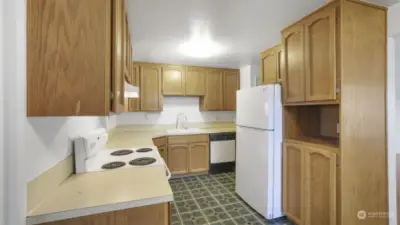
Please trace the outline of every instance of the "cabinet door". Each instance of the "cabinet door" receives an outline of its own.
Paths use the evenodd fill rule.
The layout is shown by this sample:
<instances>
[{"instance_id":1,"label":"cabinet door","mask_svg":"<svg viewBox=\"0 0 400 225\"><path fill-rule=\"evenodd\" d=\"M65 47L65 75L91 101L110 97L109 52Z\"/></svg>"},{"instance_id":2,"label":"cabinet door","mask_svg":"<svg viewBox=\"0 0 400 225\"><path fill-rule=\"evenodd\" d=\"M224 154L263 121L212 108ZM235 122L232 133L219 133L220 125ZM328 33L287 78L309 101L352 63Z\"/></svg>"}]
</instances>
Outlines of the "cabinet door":
<instances>
[{"instance_id":1,"label":"cabinet door","mask_svg":"<svg viewBox=\"0 0 400 225\"><path fill-rule=\"evenodd\" d=\"M169 203L158 203L160 204L155 204L144 206L136 207L128 209L119 210L114 212L115 216L114 220L116 225L168 225L171 216L169 213ZM98 224L93 221L92 223L78 224L73 225L81 225ZM114 225L111 222L110 225Z\"/></svg>"},{"instance_id":2,"label":"cabinet door","mask_svg":"<svg viewBox=\"0 0 400 225\"><path fill-rule=\"evenodd\" d=\"M112 49L112 80L111 85L113 95L111 108L113 112L122 112L125 108L124 106L125 102L124 93L124 89L125 75L127 75L125 69L125 51L126 47L125 42L126 39L125 34L125 5L123 0L114 0L113 3L113 14L112 32L113 36Z\"/></svg>"},{"instance_id":3,"label":"cabinet door","mask_svg":"<svg viewBox=\"0 0 400 225\"><path fill-rule=\"evenodd\" d=\"M140 101L141 111L162 111L162 105L161 82L161 67L154 65L140 65L140 91L139 95L140 97Z\"/></svg>"},{"instance_id":4,"label":"cabinet door","mask_svg":"<svg viewBox=\"0 0 400 225\"><path fill-rule=\"evenodd\" d=\"M319 225L323 224L328 225L336 225L336 154L335 154L326 150L315 149L317 148L304 147L304 171L305 175L304 192L305 225Z\"/></svg>"},{"instance_id":5,"label":"cabinet door","mask_svg":"<svg viewBox=\"0 0 400 225\"><path fill-rule=\"evenodd\" d=\"M303 28L303 24L297 24L287 29L282 32L282 39L284 59L284 74L285 94L284 92L285 99L285 103L298 102L305 102L305 84L304 67Z\"/></svg>"},{"instance_id":6,"label":"cabinet door","mask_svg":"<svg viewBox=\"0 0 400 225\"><path fill-rule=\"evenodd\" d=\"M163 95L172 95L179 96L179 95L183 96L185 93L185 71L184 67L178 66L164 66L163 68L162 75L162 79L163 87L162 91Z\"/></svg>"},{"instance_id":7,"label":"cabinet door","mask_svg":"<svg viewBox=\"0 0 400 225\"><path fill-rule=\"evenodd\" d=\"M27 30L27 112L28 116L47 116L108 115L110 110L110 71L120 78L123 72L110 70L111 42L112 37L110 32L112 19L111 12L112 6L109 0L92 0L80 1L58 0L44 0L40 1L27 1L27 19L28 23ZM113 93L120 93L119 90L113 89Z\"/></svg>"},{"instance_id":8,"label":"cabinet door","mask_svg":"<svg viewBox=\"0 0 400 225\"><path fill-rule=\"evenodd\" d=\"M205 69L198 67L188 67L186 73L186 86L185 95L190 96L201 96L205 95L206 90L205 85L205 76L206 72Z\"/></svg>"},{"instance_id":9,"label":"cabinet door","mask_svg":"<svg viewBox=\"0 0 400 225\"><path fill-rule=\"evenodd\" d=\"M156 148L158 149L158 150L161 156L167 164L168 161L167 158L167 153L166 146L161 146Z\"/></svg>"},{"instance_id":10,"label":"cabinet door","mask_svg":"<svg viewBox=\"0 0 400 225\"><path fill-rule=\"evenodd\" d=\"M262 84L270 84L275 83L277 82L278 74L278 58L277 53L275 50L275 48L271 48L262 53L261 54L261 70L262 74L261 75L261 80Z\"/></svg>"},{"instance_id":11,"label":"cabinet door","mask_svg":"<svg viewBox=\"0 0 400 225\"><path fill-rule=\"evenodd\" d=\"M131 68L132 66L131 72L129 78L129 83L135 86L140 86L140 79L139 66L135 64L131 63L132 64ZM139 98L130 98L125 101L127 101L126 108L127 108L126 111L129 112L140 111L140 92L139 94Z\"/></svg>"},{"instance_id":12,"label":"cabinet door","mask_svg":"<svg viewBox=\"0 0 400 225\"><path fill-rule=\"evenodd\" d=\"M277 82L282 83L283 81L283 73L284 69L283 65L284 57L283 51L281 46L280 44L277 48L277 54L278 66L277 71L278 69L277 76Z\"/></svg>"},{"instance_id":13,"label":"cabinet door","mask_svg":"<svg viewBox=\"0 0 400 225\"><path fill-rule=\"evenodd\" d=\"M215 111L219 111L223 110L223 70L212 70L208 72L207 71L206 80L206 94L204 98L203 108L204 110Z\"/></svg>"},{"instance_id":14,"label":"cabinet door","mask_svg":"<svg viewBox=\"0 0 400 225\"><path fill-rule=\"evenodd\" d=\"M224 105L223 109L225 110L234 111L236 110L236 93L239 88L239 71L235 70L228 70L224 72L223 87L223 94L224 92L223 101Z\"/></svg>"},{"instance_id":15,"label":"cabinet door","mask_svg":"<svg viewBox=\"0 0 400 225\"><path fill-rule=\"evenodd\" d=\"M285 143L283 149L283 207L285 214L297 224L303 224L303 178L303 165L303 150L300 145Z\"/></svg>"},{"instance_id":16,"label":"cabinet door","mask_svg":"<svg viewBox=\"0 0 400 225\"><path fill-rule=\"evenodd\" d=\"M335 47L336 27L336 8L330 7L309 17L305 23L305 55L306 99L308 101L332 100L336 99L336 75L335 71L336 61Z\"/></svg>"},{"instance_id":17,"label":"cabinet door","mask_svg":"<svg viewBox=\"0 0 400 225\"><path fill-rule=\"evenodd\" d=\"M209 144L207 143L192 143L194 144L189 144L189 172L207 172L209 169L209 163L210 165L209 157Z\"/></svg>"},{"instance_id":18,"label":"cabinet door","mask_svg":"<svg viewBox=\"0 0 400 225\"><path fill-rule=\"evenodd\" d=\"M168 145L168 167L172 175L173 174L183 174L188 173L188 146L186 145Z\"/></svg>"}]
</instances>

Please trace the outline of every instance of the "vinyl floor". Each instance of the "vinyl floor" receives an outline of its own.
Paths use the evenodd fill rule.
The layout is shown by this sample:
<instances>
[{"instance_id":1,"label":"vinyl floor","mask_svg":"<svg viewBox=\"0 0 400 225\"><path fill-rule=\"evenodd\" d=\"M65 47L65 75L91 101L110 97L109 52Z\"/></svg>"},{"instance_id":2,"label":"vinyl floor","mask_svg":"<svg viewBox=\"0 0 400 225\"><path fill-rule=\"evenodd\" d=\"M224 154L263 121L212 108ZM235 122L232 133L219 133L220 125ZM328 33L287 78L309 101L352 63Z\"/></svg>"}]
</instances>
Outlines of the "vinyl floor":
<instances>
[{"instance_id":1,"label":"vinyl floor","mask_svg":"<svg viewBox=\"0 0 400 225\"><path fill-rule=\"evenodd\" d=\"M172 225L296 225L284 218L268 221L256 212L241 199L235 192L235 173L221 173L214 175L203 175L171 179L170 182L174 195L174 200L172 208Z\"/></svg>"}]
</instances>

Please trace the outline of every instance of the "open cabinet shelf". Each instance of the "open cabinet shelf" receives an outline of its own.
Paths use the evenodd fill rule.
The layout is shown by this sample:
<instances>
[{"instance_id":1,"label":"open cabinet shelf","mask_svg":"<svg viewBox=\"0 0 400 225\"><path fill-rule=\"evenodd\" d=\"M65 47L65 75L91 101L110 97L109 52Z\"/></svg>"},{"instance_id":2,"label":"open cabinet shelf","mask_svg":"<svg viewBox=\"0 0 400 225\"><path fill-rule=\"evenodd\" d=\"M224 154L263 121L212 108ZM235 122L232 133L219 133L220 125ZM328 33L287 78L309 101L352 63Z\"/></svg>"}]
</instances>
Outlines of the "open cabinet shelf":
<instances>
[{"instance_id":1,"label":"open cabinet shelf","mask_svg":"<svg viewBox=\"0 0 400 225\"><path fill-rule=\"evenodd\" d=\"M308 145L311 147L315 147L324 149L332 152L336 154L340 155L339 140L340 139L325 137L300 137L302 138L292 139L285 139L284 142L287 143L299 144L304 145Z\"/></svg>"},{"instance_id":2,"label":"open cabinet shelf","mask_svg":"<svg viewBox=\"0 0 400 225\"><path fill-rule=\"evenodd\" d=\"M285 127L284 140L288 140L322 146L334 149L335 153L339 153L340 145L338 128L339 120L339 105L314 105L310 106L296 106L284 107Z\"/></svg>"}]
</instances>

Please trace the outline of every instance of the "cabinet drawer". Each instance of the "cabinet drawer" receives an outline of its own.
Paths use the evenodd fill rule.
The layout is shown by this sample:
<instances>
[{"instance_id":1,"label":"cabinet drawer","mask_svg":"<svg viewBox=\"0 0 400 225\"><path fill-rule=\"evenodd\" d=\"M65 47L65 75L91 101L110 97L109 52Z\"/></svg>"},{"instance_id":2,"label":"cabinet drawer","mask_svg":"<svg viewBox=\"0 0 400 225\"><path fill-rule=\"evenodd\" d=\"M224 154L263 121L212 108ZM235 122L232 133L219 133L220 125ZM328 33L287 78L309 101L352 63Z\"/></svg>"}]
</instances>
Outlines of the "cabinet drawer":
<instances>
[{"instance_id":1,"label":"cabinet drawer","mask_svg":"<svg viewBox=\"0 0 400 225\"><path fill-rule=\"evenodd\" d=\"M205 142L209 142L209 135L205 134L201 134L203 135L188 135L176 136L172 136L168 137L168 144L177 144L194 143Z\"/></svg>"},{"instance_id":2,"label":"cabinet drawer","mask_svg":"<svg viewBox=\"0 0 400 225\"><path fill-rule=\"evenodd\" d=\"M155 146L160 147L158 146L162 146L166 144L165 137L159 137L157 138L153 138L153 142Z\"/></svg>"}]
</instances>

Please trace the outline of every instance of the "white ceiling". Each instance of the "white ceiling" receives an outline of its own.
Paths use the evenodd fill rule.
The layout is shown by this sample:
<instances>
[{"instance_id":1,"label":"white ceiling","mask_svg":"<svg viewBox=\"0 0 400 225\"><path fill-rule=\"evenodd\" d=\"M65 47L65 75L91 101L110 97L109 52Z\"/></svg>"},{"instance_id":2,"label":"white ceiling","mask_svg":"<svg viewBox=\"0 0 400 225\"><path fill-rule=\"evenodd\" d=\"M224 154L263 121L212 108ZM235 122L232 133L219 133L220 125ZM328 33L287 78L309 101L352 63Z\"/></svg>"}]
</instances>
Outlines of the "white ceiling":
<instances>
[{"instance_id":1,"label":"white ceiling","mask_svg":"<svg viewBox=\"0 0 400 225\"><path fill-rule=\"evenodd\" d=\"M132 37L134 60L138 61L159 62L166 63L225 67L238 68L243 65L252 64L259 64L259 53L264 50L275 45L280 42L280 32L284 27L306 15L324 4L324 0L127 0L128 8L128 17ZM208 27L213 39L224 46L226 51L220 55L209 58L193 58L185 56L177 51L179 44L188 39L193 25L197 21L204 21L209 25ZM399 0L371 0L387 6Z\"/></svg>"}]
</instances>

